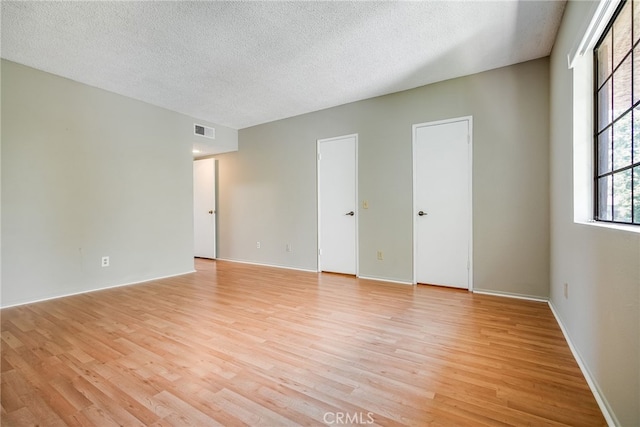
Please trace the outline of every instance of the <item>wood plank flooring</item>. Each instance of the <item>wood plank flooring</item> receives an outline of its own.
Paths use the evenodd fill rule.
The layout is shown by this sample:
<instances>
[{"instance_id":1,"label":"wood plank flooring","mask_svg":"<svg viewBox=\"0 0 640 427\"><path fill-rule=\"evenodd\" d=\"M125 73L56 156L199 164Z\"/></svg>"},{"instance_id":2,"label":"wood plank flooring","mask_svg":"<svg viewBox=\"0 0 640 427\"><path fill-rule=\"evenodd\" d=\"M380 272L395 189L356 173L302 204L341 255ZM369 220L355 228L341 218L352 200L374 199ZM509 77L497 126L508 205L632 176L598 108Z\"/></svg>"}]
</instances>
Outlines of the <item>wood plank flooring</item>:
<instances>
[{"instance_id":1,"label":"wood plank flooring","mask_svg":"<svg viewBox=\"0 0 640 427\"><path fill-rule=\"evenodd\" d=\"M123 425L128 426L174 426L403 425L425 426L568 425L594 426L606 424L547 304L495 297L436 287L398 285L329 274L317 274L216 261L196 260L197 273L146 283L1 310L1 421L3 426Z\"/></svg>"}]
</instances>

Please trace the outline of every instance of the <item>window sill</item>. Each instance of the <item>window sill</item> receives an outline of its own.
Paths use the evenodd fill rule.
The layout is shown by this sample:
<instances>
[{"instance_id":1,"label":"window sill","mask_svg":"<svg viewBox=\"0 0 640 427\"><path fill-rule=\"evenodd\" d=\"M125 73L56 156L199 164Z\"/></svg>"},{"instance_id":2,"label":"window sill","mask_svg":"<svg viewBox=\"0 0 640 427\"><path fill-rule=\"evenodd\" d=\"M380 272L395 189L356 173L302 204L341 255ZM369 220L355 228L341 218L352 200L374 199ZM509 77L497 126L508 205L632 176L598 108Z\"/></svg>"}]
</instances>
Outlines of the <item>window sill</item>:
<instances>
[{"instance_id":1,"label":"window sill","mask_svg":"<svg viewBox=\"0 0 640 427\"><path fill-rule=\"evenodd\" d=\"M573 221L577 224L596 227L601 228L610 229L620 231L633 233L640 234L640 226L632 225L628 225L612 223L602 222L591 220L587 221Z\"/></svg>"}]
</instances>

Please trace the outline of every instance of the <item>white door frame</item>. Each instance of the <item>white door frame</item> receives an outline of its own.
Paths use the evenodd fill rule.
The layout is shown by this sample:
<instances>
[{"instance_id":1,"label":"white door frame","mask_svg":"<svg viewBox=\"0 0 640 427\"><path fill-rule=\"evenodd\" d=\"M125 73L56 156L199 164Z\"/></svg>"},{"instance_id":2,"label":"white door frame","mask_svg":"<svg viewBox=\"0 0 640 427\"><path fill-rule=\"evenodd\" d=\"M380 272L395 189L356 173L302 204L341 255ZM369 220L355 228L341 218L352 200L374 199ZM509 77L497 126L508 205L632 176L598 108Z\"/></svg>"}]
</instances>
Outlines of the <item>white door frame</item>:
<instances>
[{"instance_id":1,"label":"white door frame","mask_svg":"<svg viewBox=\"0 0 640 427\"><path fill-rule=\"evenodd\" d=\"M316 143L316 169L317 199L317 241L318 245L316 253L317 255L317 271L322 272L320 249L322 248L321 235L321 201L320 197L321 193L320 184L320 163L321 159L320 150L320 143L327 142L353 137L355 140L355 207L355 276L359 278L359 223L358 168L358 133L329 138L318 139Z\"/></svg>"},{"instance_id":2,"label":"white door frame","mask_svg":"<svg viewBox=\"0 0 640 427\"><path fill-rule=\"evenodd\" d=\"M473 115L449 119L415 124L412 127L412 146L413 188L413 204L411 213L412 217L413 237L413 284L417 285L417 226L416 222L418 218L416 214L417 209L416 192L417 185L416 178L417 173L416 156L417 129L423 127L446 124L463 121L467 121L469 128L468 159L469 175L468 189L469 187L469 216L468 220L469 228L469 246L468 251L469 267L468 290L473 292L473 185L472 181L473 173Z\"/></svg>"},{"instance_id":3,"label":"white door frame","mask_svg":"<svg viewBox=\"0 0 640 427\"><path fill-rule=\"evenodd\" d=\"M212 214L213 228L213 244L212 248L213 252L213 259L217 259L217 197L218 199L217 191L218 187L217 180L217 160L214 158L206 158L204 159L194 159L193 163L194 179L193 189L194 195L194 206L195 204L195 198L199 184L195 178L195 171L197 166L197 162L206 161L207 163L210 159L213 172L213 206L209 207L214 210ZM195 225L196 227L195 214L195 205L194 207L194 246L195 246L196 234ZM194 256L198 258L198 254L195 253L195 248L194 249Z\"/></svg>"}]
</instances>

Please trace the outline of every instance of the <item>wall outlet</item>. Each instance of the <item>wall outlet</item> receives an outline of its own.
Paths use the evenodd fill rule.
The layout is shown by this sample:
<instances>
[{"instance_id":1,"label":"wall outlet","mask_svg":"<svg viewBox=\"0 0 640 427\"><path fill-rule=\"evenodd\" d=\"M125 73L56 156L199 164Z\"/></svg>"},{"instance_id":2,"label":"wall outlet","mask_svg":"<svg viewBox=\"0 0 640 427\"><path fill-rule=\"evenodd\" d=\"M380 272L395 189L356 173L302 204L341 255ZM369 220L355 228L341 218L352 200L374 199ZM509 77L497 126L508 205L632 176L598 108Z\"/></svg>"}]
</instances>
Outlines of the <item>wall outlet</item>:
<instances>
[{"instance_id":1,"label":"wall outlet","mask_svg":"<svg viewBox=\"0 0 640 427\"><path fill-rule=\"evenodd\" d=\"M291 244L287 243L285 248L286 252L291 252L292 248L291 249Z\"/></svg>"},{"instance_id":2,"label":"wall outlet","mask_svg":"<svg viewBox=\"0 0 640 427\"><path fill-rule=\"evenodd\" d=\"M568 299L568 283L564 283L563 291L564 295L564 298L567 299Z\"/></svg>"},{"instance_id":3,"label":"wall outlet","mask_svg":"<svg viewBox=\"0 0 640 427\"><path fill-rule=\"evenodd\" d=\"M101 266L104 267L109 267L110 263L110 259L109 256L103 256L101 259Z\"/></svg>"},{"instance_id":4,"label":"wall outlet","mask_svg":"<svg viewBox=\"0 0 640 427\"><path fill-rule=\"evenodd\" d=\"M259 249L261 248L261 243L258 241L256 244L256 248Z\"/></svg>"},{"instance_id":5,"label":"wall outlet","mask_svg":"<svg viewBox=\"0 0 640 427\"><path fill-rule=\"evenodd\" d=\"M377 251L377 259L379 260L383 260L384 258L383 252L381 251Z\"/></svg>"}]
</instances>

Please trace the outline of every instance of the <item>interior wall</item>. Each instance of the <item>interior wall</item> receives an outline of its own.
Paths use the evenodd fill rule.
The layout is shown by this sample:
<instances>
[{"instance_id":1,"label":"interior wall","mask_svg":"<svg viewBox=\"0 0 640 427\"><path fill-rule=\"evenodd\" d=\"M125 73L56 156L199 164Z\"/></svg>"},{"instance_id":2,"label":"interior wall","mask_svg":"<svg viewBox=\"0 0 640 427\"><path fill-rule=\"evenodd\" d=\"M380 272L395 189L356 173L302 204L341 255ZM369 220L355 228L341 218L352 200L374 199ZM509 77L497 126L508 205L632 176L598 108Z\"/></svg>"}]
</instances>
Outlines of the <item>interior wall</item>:
<instances>
[{"instance_id":1,"label":"interior wall","mask_svg":"<svg viewBox=\"0 0 640 427\"><path fill-rule=\"evenodd\" d=\"M193 271L193 204L192 145L195 139L192 118L11 62L2 60L1 100L2 126L1 132L2 276L2 307L11 305ZM237 131L209 123L218 130L218 137L237 140ZM101 267L101 256L110 256L110 267Z\"/></svg>"},{"instance_id":2,"label":"interior wall","mask_svg":"<svg viewBox=\"0 0 640 427\"><path fill-rule=\"evenodd\" d=\"M573 73L567 66L567 55L576 43L590 20L593 10L591 2L572 1L568 4L551 58L551 274L550 301L566 330L573 344L618 424L626 426L640 425L640 234L631 232L602 228L597 226L574 223L573 142ZM568 284L568 298L564 298L564 283Z\"/></svg>"},{"instance_id":3,"label":"interior wall","mask_svg":"<svg viewBox=\"0 0 640 427\"><path fill-rule=\"evenodd\" d=\"M474 279L475 289L547 298L549 266L548 177L549 61L545 58L533 61L341 106L240 130L238 152L219 156L219 256L223 258L315 270L317 261L316 140L354 133L359 135L359 198L369 202L369 210L359 209L360 275L404 282L413 281L412 248L412 124L473 115L473 145ZM376 258L378 249L385 253L383 262ZM292 252L285 252L286 243L292 244Z\"/></svg>"}]
</instances>

